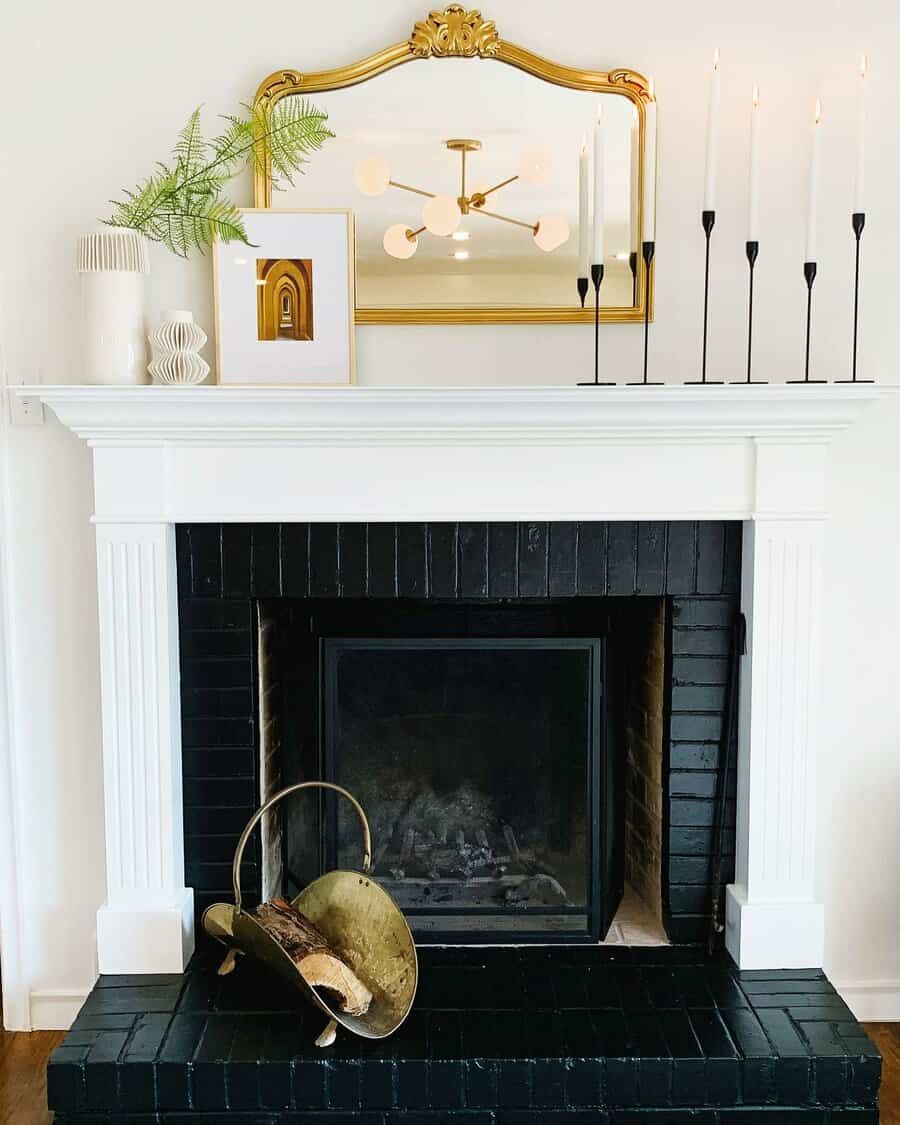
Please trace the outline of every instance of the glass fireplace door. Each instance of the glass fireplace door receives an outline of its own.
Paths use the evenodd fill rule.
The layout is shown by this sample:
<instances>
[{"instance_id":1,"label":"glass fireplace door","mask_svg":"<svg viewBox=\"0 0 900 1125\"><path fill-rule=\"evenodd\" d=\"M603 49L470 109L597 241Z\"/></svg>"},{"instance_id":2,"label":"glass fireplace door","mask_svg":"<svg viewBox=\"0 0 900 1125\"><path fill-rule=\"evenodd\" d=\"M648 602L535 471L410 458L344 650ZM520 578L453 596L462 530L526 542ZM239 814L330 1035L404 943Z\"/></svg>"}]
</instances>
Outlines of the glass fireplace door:
<instances>
[{"instance_id":1,"label":"glass fireplace door","mask_svg":"<svg viewBox=\"0 0 900 1125\"><path fill-rule=\"evenodd\" d=\"M589 940L598 936L602 639L542 638L322 639L321 745L325 775L356 794L370 818L373 840L373 874L404 910L416 935L427 941ZM324 822L326 865L358 868L360 832L353 813L340 801L328 800Z\"/></svg>"}]
</instances>

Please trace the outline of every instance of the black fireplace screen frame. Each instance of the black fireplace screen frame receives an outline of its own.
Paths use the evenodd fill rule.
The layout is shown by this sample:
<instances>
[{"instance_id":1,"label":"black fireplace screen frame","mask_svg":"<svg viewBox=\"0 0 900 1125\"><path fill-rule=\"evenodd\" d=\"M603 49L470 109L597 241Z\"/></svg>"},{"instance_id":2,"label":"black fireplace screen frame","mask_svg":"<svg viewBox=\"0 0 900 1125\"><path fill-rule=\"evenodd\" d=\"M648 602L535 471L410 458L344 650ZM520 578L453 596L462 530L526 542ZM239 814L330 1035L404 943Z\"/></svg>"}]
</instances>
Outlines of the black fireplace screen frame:
<instances>
[{"instance_id":1,"label":"black fireplace screen frame","mask_svg":"<svg viewBox=\"0 0 900 1125\"><path fill-rule=\"evenodd\" d=\"M323 778L330 781L338 780L335 743L337 658L343 653L370 650L441 651L470 649L484 651L519 650L582 650L589 655L588 735L585 758L587 819L589 825L585 907L533 906L524 910L512 906L491 908L455 906L451 912L442 907L405 908L405 912L414 924L417 917L482 918L564 916L586 920L583 925L569 929L508 929L428 930L417 934L417 942L428 944L517 943L564 942L572 944L602 941L610 919L602 884L603 856L602 827L606 818L614 816L614 795L604 783L603 756L609 752L606 736L606 638L561 636L505 637L340 637L323 637L320 641L320 687L319 752ZM338 804L333 794L324 796L324 815L320 817L320 852L327 870L338 865Z\"/></svg>"}]
</instances>

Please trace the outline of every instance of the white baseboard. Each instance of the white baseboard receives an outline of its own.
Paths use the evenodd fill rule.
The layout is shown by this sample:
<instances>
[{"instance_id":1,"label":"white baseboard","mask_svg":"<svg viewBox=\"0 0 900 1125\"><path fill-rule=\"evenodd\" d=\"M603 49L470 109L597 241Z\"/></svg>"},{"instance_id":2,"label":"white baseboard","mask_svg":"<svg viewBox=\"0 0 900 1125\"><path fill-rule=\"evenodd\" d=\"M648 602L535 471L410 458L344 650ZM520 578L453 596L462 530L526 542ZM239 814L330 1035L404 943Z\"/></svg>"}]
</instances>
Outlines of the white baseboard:
<instances>
[{"instance_id":1,"label":"white baseboard","mask_svg":"<svg viewBox=\"0 0 900 1125\"><path fill-rule=\"evenodd\" d=\"M91 990L91 985L80 989L42 989L32 991L30 995L30 1021L32 1030L68 1030L75 1019Z\"/></svg>"},{"instance_id":2,"label":"white baseboard","mask_svg":"<svg viewBox=\"0 0 900 1125\"><path fill-rule=\"evenodd\" d=\"M854 1014L856 1018L862 1022L889 1022L900 1021L900 980L852 980L850 981L832 981L835 987Z\"/></svg>"}]
</instances>

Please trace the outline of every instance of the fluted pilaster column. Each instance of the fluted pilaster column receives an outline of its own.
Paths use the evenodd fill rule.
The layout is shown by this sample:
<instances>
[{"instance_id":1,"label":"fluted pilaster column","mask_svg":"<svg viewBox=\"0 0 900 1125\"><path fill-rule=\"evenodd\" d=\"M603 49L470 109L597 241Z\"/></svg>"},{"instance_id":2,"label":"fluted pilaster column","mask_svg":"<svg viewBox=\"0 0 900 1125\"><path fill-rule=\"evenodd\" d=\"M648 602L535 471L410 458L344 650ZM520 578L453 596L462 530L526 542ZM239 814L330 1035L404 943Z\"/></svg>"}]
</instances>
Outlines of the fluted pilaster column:
<instances>
[{"instance_id":1,"label":"fluted pilaster column","mask_svg":"<svg viewBox=\"0 0 900 1125\"><path fill-rule=\"evenodd\" d=\"M107 901L98 913L98 952L100 972L182 972L193 950L193 892L184 885L177 597L174 525L162 523L100 523L97 532L107 883Z\"/></svg>"}]
</instances>

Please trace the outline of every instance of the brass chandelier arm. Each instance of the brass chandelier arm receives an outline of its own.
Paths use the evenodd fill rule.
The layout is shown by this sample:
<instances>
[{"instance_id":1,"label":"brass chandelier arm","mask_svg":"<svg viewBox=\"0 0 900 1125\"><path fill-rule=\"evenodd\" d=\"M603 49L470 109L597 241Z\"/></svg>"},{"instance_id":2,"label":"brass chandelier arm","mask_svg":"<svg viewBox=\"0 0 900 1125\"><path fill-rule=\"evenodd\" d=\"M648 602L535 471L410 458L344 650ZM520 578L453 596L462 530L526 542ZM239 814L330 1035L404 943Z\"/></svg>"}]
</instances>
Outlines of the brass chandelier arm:
<instances>
[{"instance_id":1,"label":"brass chandelier arm","mask_svg":"<svg viewBox=\"0 0 900 1125\"><path fill-rule=\"evenodd\" d=\"M437 194L408 185L391 180L388 181L390 186L409 192L430 198L435 198Z\"/></svg>"},{"instance_id":2,"label":"brass chandelier arm","mask_svg":"<svg viewBox=\"0 0 900 1125\"><path fill-rule=\"evenodd\" d=\"M479 197L483 199L504 187L518 180L519 176L516 174L483 191L474 193L470 200L471 204L476 207L480 206L476 201Z\"/></svg>"},{"instance_id":3,"label":"brass chandelier arm","mask_svg":"<svg viewBox=\"0 0 900 1125\"><path fill-rule=\"evenodd\" d=\"M530 230L533 234L536 233L539 224L535 223L530 223L484 209L479 207L472 210L471 213L485 216L518 226Z\"/></svg>"}]
</instances>

